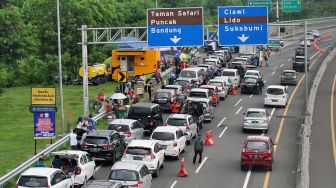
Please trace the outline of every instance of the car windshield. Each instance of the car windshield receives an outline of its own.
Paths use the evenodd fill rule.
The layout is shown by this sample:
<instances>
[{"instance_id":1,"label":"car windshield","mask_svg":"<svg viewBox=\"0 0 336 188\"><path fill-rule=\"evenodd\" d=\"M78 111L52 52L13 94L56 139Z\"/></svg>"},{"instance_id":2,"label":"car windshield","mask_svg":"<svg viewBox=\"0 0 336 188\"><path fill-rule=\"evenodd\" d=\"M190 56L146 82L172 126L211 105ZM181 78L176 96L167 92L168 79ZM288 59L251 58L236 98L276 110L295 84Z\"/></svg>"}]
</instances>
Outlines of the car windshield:
<instances>
[{"instance_id":1,"label":"car windshield","mask_svg":"<svg viewBox=\"0 0 336 188\"><path fill-rule=\"evenodd\" d=\"M187 122L187 120L185 119L172 118L168 118L167 123L168 125L175 126L184 126Z\"/></svg>"},{"instance_id":2,"label":"car windshield","mask_svg":"<svg viewBox=\"0 0 336 188\"><path fill-rule=\"evenodd\" d=\"M265 115L265 113L261 111L249 111L246 113L246 117L264 117Z\"/></svg>"},{"instance_id":3,"label":"car windshield","mask_svg":"<svg viewBox=\"0 0 336 188\"><path fill-rule=\"evenodd\" d=\"M190 92L189 95L189 97L203 98L207 98L207 96L205 92Z\"/></svg>"},{"instance_id":4,"label":"car windshield","mask_svg":"<svg viewBox=\"0 0 336 188\"><path fill-rule=\"evenodd\" d=\"M220 82L211 82L208 84L218 87L222 87L222 83Z\"/></svg>"},{"instance_id":5,"label":"car windshield","mask_svg":"<svg viewBox=\"0 0 336 188\"><path fill-rule=\"evenodd\" d=\"M89 144L108 144L108 139L105 137L97 137L87 136L84 141L84 143Z\"/></svg>"},{"instance_id":6,"label":"car windshield","mask_svg":"<svg viewBox=\"0 0 336 188\"><path fill-rule=\"evenodd\" d=\"M246 75L258 76L259 74L256 72L246 72Z\"/></svg>"},{"instance_id":7,"label":"car windshield","mask_svg":"<svg viewBox=\"0 0 336 188\"><path fill-rule=\"evenodd\" d=\"M116 124L111 124L108 126L108 130L114 130L118 132L126 132L130 130L128 125Z\"/></svg>"},{"instance_id":8,"label":"car windshield","mask_svg":"<svg viewBox=\"0 0 336 188\"><path fill-rule=\"evenodd\" d=\"M295 76L295 72L283 72L283 74L281 75L286 76Z\"/></svg>"},{"instance_id":9,"label":"car windshield","mask_svg":"<svg viewBox=\"0 0 336 188\"><path fill-rule=\"evenodd\" d=\"M156 99L165 98L169 98L170 97L170 93L166 92L157 92L155 96Z\"/></svg>"},{"instance_id":10,"label":"car windshield","mask_svg":"<svg viewBox=\"0 0 336 188\"><path fill-rule=\"evenodd\" d=\"M149 155L151 154L151 150L150 148L138 147L127 147L126 152L127 154L134 155Z\"/></svg>"},{"instance_id":11,"label":"car windshield","mask_svg":"<svg viewBox=\"0 0 336 188\"><path fill-rule=\"evenodd\" d=\"M195 71L183 71L180 73L180 77L187 78L196 78L196 74Z\"/></svg>"},{"instance_id":12,"label":"car windshield","mask_svg":"<svg viewBox=\"0 0 336 188\"><path fill-rule=\"evenodd\" d=\"M257 82L257 79L248 77L249 78L244 78L244 81L242 82L247 83L253 83L253 84Z\"/></svg>"},{"instance_id":13,"label":"car windshield","mask_svg":"<svg viewBox=\"0 0 336 188\"><path fill-rule=\"evenodd\" d=\"M47 177L35 176L21 176L18 182L18 186L28 187L32 187L45 188L49 187Z\"/></svg>"},{"instance_id":14,"label":"car windshield","mask_svg":"<svg viewBox=\"0 0 336 188\"><path fill-rule=\"evenodd\" d=\"M154 132L151 137L152 139L157 140L168 141L175 140L175 138L174 133L164 132Z\"/></svg>"},{"instance_id":15,"label":"car windshield","mask_svg":"<svg viewBox=\"0 0 336 188\"><path fill-rule=\"evenodd\" d=\"M130 117L135 116L148 116L148 114L151 114L151 110L150 108L138 107L131 107L129 111L129 115Z\"/></svg>"},{"instance_id":16,"label":"car windshield","mask_svg":"<svg viewBox=\"0 0 336 188\"><path fill-rule=\"evenodd\" d=\"M222 76L235 76L235 72L231 71L223 71L222 74Z\"/></svg>"},{"instance_id":17,"label":"car windshield","mask_svg":"<svg viewBox=\"0 0 336 188\"><path fill-rule=\"evenodd\" d=\"M259 150L268 150L269 148L267 142L259 141L248 141L246 144L246 149Z\"/></svg>"},{"instance_id":18,"label":"car windshield","mask_svg":"<svg viewBox=\"0 0 336 188\"><path fill-rule=\"evenodd\" d=\"M166 86L165 89L171 89L176 91L177 89L178 91L178 88L170 86Z\"/></svg>"},{"instance_id":19,"label":"car windshield","mask_svg":"<svg viewBox=\"0 0 336 188\"><path fill-rule=\"evenodd\" d=\"M285 93L284 92L283 89L277 88L268 88L267 90L267 94L277 95L281 95Z\"/></svg>"},{"instance_id":20,"label":"car windshield","mask_svg":"<svg viewBox=\"0 0 336 188\"><path fill-rule=\"evenodd\" d=\"M304 59L305 58L295 58L295 62L305 62Z\"/></svg>"},{"instance_id":21,"label":"car windshield","mask_svg":"<svg viewBox=\"0 0 336 188\"><path fill-rule=\"evenodd\" d=\"M177 80L176 83L178 85L184 86L185 85L189 83L188 81L184 80Z\"/></svg>"},{"instance_id":22,"label":"car windshield","mask_svg":"<svg viewBox=\"0 0 336 188\"><path fill-rule=\"evenodd\" d=\"M135 171L123 169L119 169L121 170L112 170L109 175L109 180L113 180L130 181L137 181L139 178L138 173Z\"/></svg>"}]
</instances>

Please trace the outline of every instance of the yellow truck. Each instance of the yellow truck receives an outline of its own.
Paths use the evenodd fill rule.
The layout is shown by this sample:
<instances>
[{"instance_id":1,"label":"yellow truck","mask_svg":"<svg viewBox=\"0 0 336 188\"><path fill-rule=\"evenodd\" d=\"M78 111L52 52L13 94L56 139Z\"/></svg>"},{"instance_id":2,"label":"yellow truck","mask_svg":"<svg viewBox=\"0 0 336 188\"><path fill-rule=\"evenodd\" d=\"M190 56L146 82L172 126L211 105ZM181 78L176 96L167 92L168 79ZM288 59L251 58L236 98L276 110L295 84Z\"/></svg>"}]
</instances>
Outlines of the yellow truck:
<instances>
[{"instance_id":1,"label":"yellow truck","mask_svg":"<svg viewBox=\"0 0 336 188\"><path fill-rule=\"evenodd\" d=\"M112 50L112 59L111 66L107 68L107 72L112 76L112 80L117 80L117 79L119 72L125 72L127 75L127 77L134 77L139 76L143 74L147 74L154 73L160 66L160 50L153 50L148 49L144 50Z\"/></svg>"},{"instance_id":2,"label":"yellow truck","mask_svg":"<svg viewBox=\"0 0 336 188\"><path fill-rule=\"evenodd\" d=\"M96 65L88 66L88 74L89 82L93 83L91 84L96 84L105 83L107 77L106 66L105 64L94 64ZM79 74L82 78L83 76L83 68L82 66L79 70Z\"/></svg>"}]
</instances>

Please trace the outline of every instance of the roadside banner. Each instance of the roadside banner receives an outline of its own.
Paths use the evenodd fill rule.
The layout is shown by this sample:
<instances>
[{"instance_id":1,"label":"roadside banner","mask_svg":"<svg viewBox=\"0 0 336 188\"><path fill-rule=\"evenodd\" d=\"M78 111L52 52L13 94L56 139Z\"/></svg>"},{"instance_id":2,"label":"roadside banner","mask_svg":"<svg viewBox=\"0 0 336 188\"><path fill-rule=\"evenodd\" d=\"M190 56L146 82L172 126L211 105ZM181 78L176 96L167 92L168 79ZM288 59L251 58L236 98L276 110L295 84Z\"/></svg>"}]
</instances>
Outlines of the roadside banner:
<instances>
[{"instance_id":1,"label":"roadside banner","mask_svg":"<svg viewBox=\"0 0 336 188\"><path fill-rule=\"evenodd\" d=\"M34 139L48 139L55 138L56 134L55 127L55 112L34 112Z\"/></svg>"}]
</instances>

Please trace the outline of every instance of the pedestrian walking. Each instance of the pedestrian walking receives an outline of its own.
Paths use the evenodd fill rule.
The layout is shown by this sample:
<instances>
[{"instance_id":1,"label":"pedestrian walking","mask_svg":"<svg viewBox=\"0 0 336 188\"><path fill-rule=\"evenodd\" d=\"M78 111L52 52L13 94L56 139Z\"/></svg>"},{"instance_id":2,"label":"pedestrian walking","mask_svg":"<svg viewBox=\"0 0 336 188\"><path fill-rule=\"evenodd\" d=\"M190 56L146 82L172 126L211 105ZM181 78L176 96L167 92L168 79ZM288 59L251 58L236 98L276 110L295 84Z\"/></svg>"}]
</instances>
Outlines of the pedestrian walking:
<instances>
[{"instance_id":1,"label":"pedestrian walking","mask_svg":"<svg viewBox=\"0 0 336 188\"><path fill-rule=\"evenodd\" d=\"M201 138L201 134L198 134L198 137L196 141L195 142L194 147L194 151L193 164L195 164L197 156L198 154L199 156L199 161L197 162L201 163L202 159L203 147L203 140Z\"/></svg>"},{"instance_id":2,"label":"pedestrian walking","mask_svg":"<svg viewBox=\"0 0 336 188\"><path fill-rule=\"evenodd\" d=\"M71 134L70 132L70 145L72 150L76 150L77 148L77 143L78 145L77 138L76 130L73 130Z\"/></svg>"},{"instance_id":3,"label":"pedestrian walking","mask_svg":"<svg viewBox=\"0 0 336 188\"><path fill-rule=\"evenodd\" d=\"M269 67L268 63L268 59L267 54L264 55L265 65L267 67Z\"/></svg>"},{"instance_id":4,"label":"pedestrian walking","mask_svg":"<svg viewBox=\"0 0 336 188\"><path fill-rule=\"evenodd\" d=\"M148 87L147 85L147 90L149 98L150 103L151 102L152 96L152 82L149 82Z\"/></svg>"},{"instance_id":5,"label":"pedestrian walking","mask_svg":"<svg viewBox=\"0 0 336 188\"><path fill-rule=\"evenodd\" d=\"M88 128L89 132L96 129L95 126L95 122L92 118L92 114L89 115L88 124Z\"/></svg>"},{"instance_id":6,"label":"pedestrian walking","mask_svg":"<svg viewBox=\"0 0 336 188\"><path fill-rule=\"evenodd\" d=\"M159 69L157 69L155 73L155 78L158 86L159 85L160 85L162 79L161 74Z\"/></svg>"}]
</instances>

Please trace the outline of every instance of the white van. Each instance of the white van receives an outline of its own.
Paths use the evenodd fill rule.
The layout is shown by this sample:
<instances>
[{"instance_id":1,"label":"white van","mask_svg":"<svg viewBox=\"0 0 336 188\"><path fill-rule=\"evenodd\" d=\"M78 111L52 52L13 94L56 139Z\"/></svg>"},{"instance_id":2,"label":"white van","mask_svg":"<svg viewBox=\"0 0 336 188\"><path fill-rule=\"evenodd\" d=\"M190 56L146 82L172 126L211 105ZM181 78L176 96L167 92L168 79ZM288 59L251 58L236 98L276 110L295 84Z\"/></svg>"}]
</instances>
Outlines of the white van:
<instances>
[{"instance_id":1,"label":"white van","mask_svg":"<svg viewBox=\"0 0 336 188\"><path fill-rule=\"evenodd\" d=\"M288 99L288 92L286 87L285 86L275 85L271 85L269 86L268 86L265 94L264 105L265 107L270 105L275 106L280 106L284 107L287 105Z\"/></svg>"},{"instance_id":2,"label":"white van","mask_svg":"<svg viewBox=\"0 0 336 188\"><path fill-rule=\"evenodd\" d=\"M233 85L239 87L240 85L240 75L238 74L238 70L236 69L223 69L222 74L221 76L223 77L227 77L231 80L232 84Z\"/></svg>"},{"instance_id":3,"label":"white van","mask_svg":"<svg viewBox=\"0 0 336 188\"><path fill-rule=\"evenodd\" d=\"M187 68L183 69L180 73L179 78L184 78L182 79L191 80L189 81L193 80L199 83L200 84L202 84L204 79L203 77L202 70L201 68Z\"/></svg>"}]
</instances>

